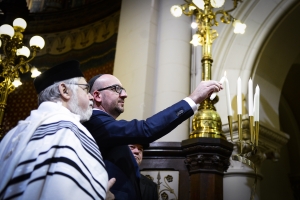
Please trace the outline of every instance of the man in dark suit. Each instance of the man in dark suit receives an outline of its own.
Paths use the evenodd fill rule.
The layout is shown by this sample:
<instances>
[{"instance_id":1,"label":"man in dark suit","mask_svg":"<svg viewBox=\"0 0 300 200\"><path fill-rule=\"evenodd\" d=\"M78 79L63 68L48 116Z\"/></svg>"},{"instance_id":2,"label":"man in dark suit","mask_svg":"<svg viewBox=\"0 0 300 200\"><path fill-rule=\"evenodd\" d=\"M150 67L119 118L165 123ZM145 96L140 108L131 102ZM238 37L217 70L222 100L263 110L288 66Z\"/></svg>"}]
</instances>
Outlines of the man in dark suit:
<instances>
[{"instance_id":1,"label":"man in dark suit","mask_svg":"<svg viewBox=\"0 0 300 200\"><path fill-rule=\"evenodd\" d=\"M120 81L114 76L107 74L94 76L89 82L91 89L90 93L94 96L94 108L92 116L89 121L85 122L84 125L91 133L95 139L100 149L105 163L109 178L116 177L116 182L111 189L116 199L127 200L137 200L141 199L139 184L140 177L139 168L130 150L127 145L132 144L150 143L162 137L171 131L184 121L193 115L197 108L196 104L200 103L207 98L214 92L218 92L222 88L221 84L215 81L202 81L191 95L160 112L145 120L137 120L135 119L130 121L122 120L117 121L116 119L120 114L124 112L124 102L127 94Z\"/></svg>"},{"instance_id":2,"label":"man in dark suit","mask_svg":"<svg viewBox=\"0 0 300 200\"><path fill-rule=\"evenodd\" d=\"M141 175L140 180L140 188L142 199L143 200L158 200L158 191L157 184L142 174L139 175ZM143 153L144 149L148 147L150 145L146 144L130 144L128 145L139 167L141 163L143 158Z\"/></svg>"}]
</instances>

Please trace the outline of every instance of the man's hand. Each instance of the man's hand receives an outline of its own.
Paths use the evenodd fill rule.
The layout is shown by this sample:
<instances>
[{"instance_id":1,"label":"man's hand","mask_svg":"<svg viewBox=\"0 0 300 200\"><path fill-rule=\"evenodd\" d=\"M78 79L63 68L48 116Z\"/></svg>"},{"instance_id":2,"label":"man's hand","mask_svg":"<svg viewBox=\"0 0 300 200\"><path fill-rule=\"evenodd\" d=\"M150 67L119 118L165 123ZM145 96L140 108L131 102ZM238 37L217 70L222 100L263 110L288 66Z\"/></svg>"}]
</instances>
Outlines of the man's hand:
<instances>
[{"instance_id":1,"label":"man's hand","mask_svg":"<svg viewBox=\"0 0 300 200\"><path fill-rule=\"evenodd\" d=\"M108 182L108 189L106 195L106 200L114 200L115 198L114 194L110 192L110 188L113 186L116 181L116 179L115 178L111 178Z\"/></svg>"},{"instance_id":2,"label":"man's hand","mask_svg":"<svg viewBox=\"0 0 300 200\"><path fill-rule=\"evenodd\" d=\"M211 80L209 81L201 81L200 83L194 91L189 97L197 104L199 104L207 98L214 92L218 92L223 88L222 84L216 81Z\"/></svg>"}]
</instances>

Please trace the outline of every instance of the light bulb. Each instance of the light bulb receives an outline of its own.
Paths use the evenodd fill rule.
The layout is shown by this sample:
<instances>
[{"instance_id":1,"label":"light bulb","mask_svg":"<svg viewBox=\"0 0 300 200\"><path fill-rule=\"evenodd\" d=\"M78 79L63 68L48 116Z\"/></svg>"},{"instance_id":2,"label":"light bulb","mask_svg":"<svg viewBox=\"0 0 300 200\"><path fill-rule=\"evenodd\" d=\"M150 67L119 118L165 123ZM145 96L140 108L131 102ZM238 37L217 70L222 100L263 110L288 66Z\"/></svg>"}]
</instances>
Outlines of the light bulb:
<instances>
[{"instance_id":1,"label":"light bulb","mask_svg":"<svg viewBox=\"0 0 300 200\"><path fill-rule=\"evenodd\" d=\"M13 22L13 26L16 27L14 26L21 27L23 29L25 29L27 25L26 21L24 19L20 18L16 18Z\"/></svg>"},{"instance_id":2,"label":"light bulb","mask_svg":"<svg viewBox=\"0 0 300 200\"><path fill-rule=\"evenodd\" d=\"M192 0L193 3L199 8L203 10L204 10L204 1L202 0Z\"/></svg>"},{"instance_id":3,"label":"light bulb","mask_svg":"<svg viewBox=\"0 0 300 200\"><path fill-rule=\"evenodd\" d=\"M15 78L12 84L16 87L20 86L21 84L22 86L22 81L21 83L20 78Z\"/></svg>"},{"instance_id":4,"label":"light bulb","mask_svg":"<svg viewBox=\"0 0 300 200\"><path fill-rule=\"evenodd\" d=\"M235 26L234 31L234 33L239 34L244 34L245 32L246 26L247 25L240 22L242 21L238 20L235 20L233 24L234 28Z\"/></svg>"},{"instance_id":5,"label":"light bulb","mask_svg":"<svg viewBox=\"0 0 300 200\"><path fill-rule=\"evenodd\" d=\"M175 17L180 17L182 14L182 10L180 6L179 5L176 5L172 6L170 10L172 15Z\"/></svg>"},{"instance_id":6,"label":"light bulb","mask_svg":"<svg viewBox=\"0 0 300 200\"><path fill-rule=\"evenodd\" d=\"M215 8L219 8L223 6L225 2L225 0L210 0L211 5Z\"/></svg>"},{"instance_id":7,"label":"light bulb","mask_svg":"<svg viewBox=\"0 0 300 200\"><path fill-rule=\"evenodd\" d=\"M29 41L31 48L32 46L39 47L41 49L44 47L45 43L44 39L40 36L34 36L30 39L30 43Z\"/></svg>"},{"instance_id":8,"label":"light bulb","mask_svg":"<svg viewBox=\"0 0 300 200\"><path fill-rule=\"evenodd\" d=\"M0 28L0 35L10 35L8 36L13 37L14 35L14 31L13 27L7 24L3 24Z\"/></svg>"},{"instance_id":9,"label":"light bulb","mask_svg":"<svg viewBox=\"0 0 300 200\"><path fill-rule=\"evenodd\" d=\"M199 43L199 39L200 35L198 34L194 34L192 40L189 42L195 46L202 45Z\"/></svg>"},{"instance_id":10,"label":"light bulb","mask_svg":"<svg viewBox=\"0 0 300 200\"><path fill-rule=\"evenodd\" d=\"M36 67L32 67L31 69L31 73L32 73L31 77L34 78L40 75L41 73Z\"/></svg>"},{"instance_id":11,"label":"light bulb","mask_svg":"<svg viewBox=\"0 0 300 200\"><path fill-rule=\"evenodd\" d=\"M19 56L24 56L28 58L30 54L30 51L28 47L24 46L21 47L23 48L17 49L16 55Z\"/></svg>"},{"instance_id":12,"label":"light bulb","mask_svg":"<svg viewBox=\"0 0 300 200\"><path fill-rule=\"evenodd\" d=\"M194 22L192 22L191 25L192 28L194 29L198 27L198 23Z\"/></svg>"}]
</instances>

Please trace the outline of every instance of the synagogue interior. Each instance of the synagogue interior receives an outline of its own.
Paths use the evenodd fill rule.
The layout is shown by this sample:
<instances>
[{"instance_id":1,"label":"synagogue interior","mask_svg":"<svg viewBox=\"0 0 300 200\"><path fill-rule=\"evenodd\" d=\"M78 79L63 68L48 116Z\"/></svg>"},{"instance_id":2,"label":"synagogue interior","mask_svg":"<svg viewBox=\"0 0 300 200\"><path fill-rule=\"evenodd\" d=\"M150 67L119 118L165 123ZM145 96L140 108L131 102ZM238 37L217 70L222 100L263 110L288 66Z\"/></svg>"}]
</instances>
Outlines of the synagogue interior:
<instances>
[{"instance_id":1,"label":"synagogue interior","mask_svg":"<svg viewBox=\"0 0 300 200\"><path fill-rule=\"evenodd\" d=\"M276 1L256 0L226 0L221 1L197 0L41 0L0 0L0 26L7 24L12 26L16 18L23 18L27 24L21 40L24 46L30 47L31 37L40 36L44 41L44 47L37 50L31 49L31 55L25 58L8 57L1 46L0 55L0 113L0 138L4 137L6 133L27 117L31 111L38 107L37 96L33 84L32 70L43 72L55 65L71 59L78 60L87 81L97 74L112 74L120 80L128 95L125 102L125 111L118 119L130 120L135 119L144 120L189 95L201 81L226 79L223 90L216 94L215 99L208 98L199 106L193 117L183 123L170 133L154 142L144 152L144 157L140 170L158 185L159 199L194 200L198 199L225 200L242 200L246 199L265 200L287 200L300 199L300 77L300 32L300 0L280 0ZM7 77L3 60L7 58L15 61L14 66L19 66L17 62L25 62L17 69L12 69L15 77ZM241 32L234 31L238 22L246 29ZM0 36L3 47L4 34L0 27ZM21 86L12 85L15 80L21 81ZM218 6L212 2L223 2Z\"/></svg>"}]
</instances>

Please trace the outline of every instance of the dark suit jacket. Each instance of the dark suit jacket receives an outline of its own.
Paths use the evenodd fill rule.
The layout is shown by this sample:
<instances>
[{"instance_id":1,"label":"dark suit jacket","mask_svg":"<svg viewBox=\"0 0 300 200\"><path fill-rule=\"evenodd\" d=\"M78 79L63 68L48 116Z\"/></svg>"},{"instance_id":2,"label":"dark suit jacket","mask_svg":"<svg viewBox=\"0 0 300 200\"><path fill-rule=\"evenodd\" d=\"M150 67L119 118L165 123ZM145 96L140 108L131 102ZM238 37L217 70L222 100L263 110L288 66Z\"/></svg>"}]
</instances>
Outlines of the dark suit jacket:
<instances>
[{"instance_id":1,"label":"dark suit jacket","mask_svg":"<svg viewBox=\"0 0 300 200\"><path fill-rule=\"evenodd\" d=\"M153 182L153 181L149 179L145 176L141 174L140 183L140 187L142 198L142 200L158 200L158 195L157 184Z\"/></svg>"},{"instance_id":2,"label":"dark suit jacket","mask_svg":"<svg viewBox=\"0 0 300 200\"><path fill-rule=\"evenodd\" d=\"M127 144L137 144L150 143L162 137L171 131L184 121L193 115L193 110L186 101L183 100L145 120L133 120L129 121L123 120L118 121L103 111L98 110L94 110L92 116L89 121L85 122L84 125L91 133L97 142L104 160L109 177L110 178L115 177L116 181L111 190L117 199L126 200L126 199L133 200L137 200L141 199L141 195L139 187L139 183L140 175L137 164Z\"/></svg>"}]
</instances>

